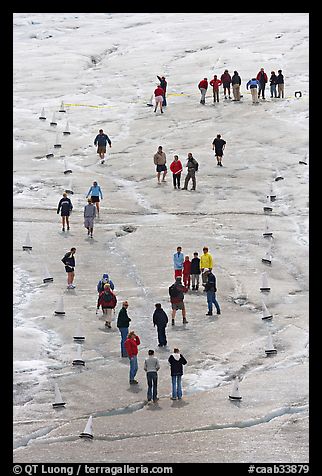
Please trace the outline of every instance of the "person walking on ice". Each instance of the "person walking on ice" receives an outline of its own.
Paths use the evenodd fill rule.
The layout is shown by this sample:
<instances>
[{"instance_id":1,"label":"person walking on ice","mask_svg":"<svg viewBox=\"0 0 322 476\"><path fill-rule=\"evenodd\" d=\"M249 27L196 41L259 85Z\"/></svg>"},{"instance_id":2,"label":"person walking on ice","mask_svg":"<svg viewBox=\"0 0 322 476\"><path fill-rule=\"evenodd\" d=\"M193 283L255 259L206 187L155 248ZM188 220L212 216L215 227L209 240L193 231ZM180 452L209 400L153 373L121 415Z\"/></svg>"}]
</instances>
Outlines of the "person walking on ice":
<instances>
[{"instance_id":1,"label":"person walking on ice","mask_svg":"<svg viewBox=\"0 0 322 476\"><path fill-rule=\"evenodd\" d=\"M212 144L212 148L215 152L215 156L217 160L217 166L222 166L222 162L223 152L225 148L226 143L227 142L222 139L220 134L217 134L217 137L213 140Z\"/></svg>"},{"instance_id":2,"label":"person walking on ice","mask_svg":"<svg viewBox=\"0 0 322 476\"><path fill-rule=\"evenodd\" d=\"M199 165L197 161L192 155L192 153L188 153L188 156L186 166L188 170L188 172L185 178L185 180L183 190L187 190L188 184L190 180L191 178L192 180L192 188L189 190L196 190L196 177L195 175L198 170Z\"/></svg>"},{"instance_id":3,"label":"person walking on ice","mask_svg":"<svg viewBox=\"0 0 322 476\"><path fill-rule=\"evenodd\" d=\"M209 84L213 87L213 102L215 103L216 101L219 102L219 87L222 83L222 81L217 78L217 75L214 75L213 79L211 80Z\"/></svg>"},{"instance_id":4,"label":"person walking on ice","mask_svg":"<svg viewBox=\"0 0 322 476\"><path fill-rule=\"evenodd\" d=\"M201 95L200 104L201 104L205 105L206 91L207 93L208 86L208 82L207 78L205 78L199 82L198 87L200 91Z\"/></svg>"},{"instance_id":5,"label":"person walking on ice","mask_svg":"<svg viewBox=\"0 0 322 476\"><path fill-rule=\"evenodd\" d=\"M60 199L57 210L57 214L59 214L60 209L61 211L62 225L62 230L64 233L65 229L65 222L67 226L67 231L71 230L70 229L69 218L71 212L73 208L73 206L70 199L67 197L67 193L63 191L63 198Z\"/></svg>"},{"instance_id":6,"label":"person walking on ice","mask_svg":"<svg viewBox=\"0 0 322 476\"><path fill-rule=\"evenodd\" d=\"M69 289L73 289L76 287L73 283L75 275L75 259L74 255L76 252L76 248L72 247L70 251L66 253L62 259L60 260L64 263L65 267L65 270L67 274L67 288Z\"/></svg>"},{"instance_id":7,"label":"person walking on ice","mask_svg":"<svg viewBox=\"0 0 322 476\"><path fill-rule=\"evenodd\" d=\"M198 290L199 286L199 280L201 272L200 267L200 259L198 256L198 252L194 252L193 255L194 256L191 261L191 269L190 274L191 272L191 278L192 290Z\"/></svg>"},{"instance_id":8,"label":"person walking on ice","mask_svg":"<svg viewBox=\"0 0 322 476\"><path fill-rule=\"evenodd\" d=\"M87 199L90 195L92 203L95 203L97 211L98 217L99 215L99 206L100 198L103 199L103 195L100 187L97 182L98 181L94 181L87 194L86 197Z\"/></svg>"},{"instance_id":9,"label":"person walking on ice","mask_svg":"<svg viewBox=\"0 0 322 476\"><path fill-rule=\"evenodd\" d=\"M131 319L128 315L127 311L129 306L128 301L124 301L122 304L122 308L119 312L117 322L117 326L120 332L121 336L121 357L128 357L124 344L128 335L128 330L131 320Z\"/></svg>"},{"instance_id":10,"label":"person walking on ice","mask_svg":"<svg viewBox=\"0 0 322 476\"><path fill-rule=\"evenodd\" d=\"M259 102L258 98L259 98L258 90L259 86L259 81L255 78L253 78L247 82L246 87L247 90L250 89L253 104L258 104Z\"/></svg>"},{"instance_id":11,"label":"person walking on ice","mask_svg":"<svg viewBox=\"0 0 322 476\"><path fill-rule=\"evenodd\" d=\"M221 76L221 79L224 91L224 96L226 100L227 98L227 91L228 93L228 98L231 99L230 92L230 87L231 81L232 83L231 77L227 69L226 68L224 72Z\"/></svg>"},{"instance_id":12,"label":"person walking on ice","mask_svg":"<svg viewBox=\"0 0 322 476\"><path fill-rule=\"evenodd\" d=\"M107 134L103 133L103 129L99 129L99 134L95 137L94 142L95 147L97 144L97 153L98 153L101 160L101 164L104 164L105 160L106 148L108 142L110 149L112 146L112 144L110 139Z\"/></svg>"},{"instance_id":13,"label":"person walking on ice","mask_svg":"<svg viewBox=\"0 0 322 476\"><path fill-rule=\"evenodd\" d=\"M202 275L202 285L205 286L207 281L207 274L205 271L206 269L211 271L213 267L213 260L212 256L209 252L208 247L205 246L203 249L203 255L201 255L200 262L200 267Z\"/></svg>"},{"instance_id":14,"label":"person walking on ice","mask_svg":"<svg viewBox=\"0 0 322 476\"><path fill-rule=\"evenodd\" d=\"M88 198L88 203L84 208L84 225L86 229L87 227L88 232L88 236L90 236L90 238L93 238L94 219L96 216L96 209L92 202L91 198Z\"/></svg>"},{"instance_id":15,"label":"person walking on ice","mask_svg":"<svg viewBox=\"0 0 322 476\"><path fill-rule=\"evenodd\" d=\"M160 87L162 88L164 92L162 106L165 107L167 106L166 96L167 82L164 76L161 77L157 75L158 80L159 78L160 83Z\"/></svg>"},{"instance_id":16,"label":"person walking on ice","mask_svg":"<svg viewBox=\"0 0 322 476\"><path fill-rule=\"evenodd\" d=\"M181 174L182 170L183 170L181 161L179 159L178 155L174 155L174 159L172 163L170 165L170 169L173 175L173 183L174 189L180 189L180 184Z\"/></svg>"},{"instance_id":17,"label":"person walking on ice","mask_svg":"<svg viewBox=\"0 0 322 476\"><path fill-rule=\"evenodd\" d=\"M157 85L157 87L154 91L155 101L155 107L154 111L156 114L158 106L158 104L160 108L160 112L163 113L162 104L163 104L164 96L165 92L164 91L160 85Z\"/></svg>"},{"instance_id":18,"label":"person walking on ice","mask_svg":"<svg viewBox=\"0 0 322 476\"><path fill-rule=\"evenodd\" d=\"M187 365L187 361L183 356L178 348L174 348L173 353L169 356L168 361L170 365L171 372L172 388L171 400L177 400L175 399L182 400L182 387L183 365Z\"/></svg>"},{"instance_id":19,"label":"person walking on ice","mask_svg":"<svg viewBox=\"0 0 322 476\"><path fill-rule=\"evenodd\" d=\"M232 77L232 85L234 100L232 101L240 101L240 93L241 79L237 71L234 71L234 75Z\"/></svg>"},{"instance_id":20,"label":"person walking on ice","mask_svg":"<svg viewBox=\"0 0 322 476\"><path fill-rule=\"evenodd\" d=\"M168 321L168 317L164 310L163 311L161 304L156 302L155 306L155 310L153 314L153 322L154 326L157 326L158 340L158 346L161 347L165 347L167 344L167 340L165 331Z\"/></svg>"},{"instance_id":21,"label":"person walking on ice","mask_svg":"<svg viewBox=\"0 0 322 476\"><path fill-rule=\"evenodd\" d=\"M111 324L113 317L113 312L117 304L117 300L116 296L112 290L111 291L110 286L107 282L104 286L104 289L99 295L97 303L97 309L96 314L101 306L103 314L105 318L105 327L111 329Z\"/></svg>"},{"instance_id":22,"label":"person walking on ice","mask_svg":"<svg viewBox=\"0 0 322 476\"><path fill-rule=\"evenodd\" d=\"M148 388L147 392L147 396L148 404L152 398L155 404L159 399L157 396L157 391L158 375L157 373L160 368L160 364L158 359L154 355L154 350L150 349L148 352L148 358L145 359L144 365L144 369L146 373L147 379Z\"/></svg>"},{"instance_id":23,"label":"person walking on ice","mask_svg":"<svg viewBox=\"0 0 322 476\"><path fill-rule=\"evenodd\" d=\"M140 345L140 340L139 336L136 335L134 331L130 331L124 345L130 361L130 365L129 382L131 385L134 384L138 384L138 382L134 377L136 376L138 369L138 363L137 359L138 353L138 345Z\"/></svg>"},{"instance_id":24,"label":"person walking on ice","mask_svg":"<svg viewBox=\"0 0 322 476\"><path fill-rule=\"evenodd\" d=\"M166 182L166 181L165 177L167 173L166 160L166 155L163 151L161 146L159 146L157 151L154 155L154 163L156 166L158 184L161 184L160 178L161 172L163 173L162 182Z\"/></svg>"},{"instance_id":25,"label":"person walking on ice","mask_svg":"<svg viewBox=\"0 0 322 476\"><path fill-rule=\"evenodd\" d=\"M175 318L177 309L182 311L183 324L187 324L188 322L186 318L186 311L184 301L184 295L187 291L187 288L182 285L181 278L177 277L174 282L169 288L169 292L170 300L172 308L172 325L175 325Z\"/></svg>"},{"instance_id":26,"label":"person walking on ice","mask_svg":"<svg viewBox=\"0 0 322 476\"><path fill-rule=\"evenodd\" d=\"M282 73L282 70L278 70L277 80L278 92L278 98L284 98L284 77Z\"/></svg>"},{"instance_id":27,"label":"person walking on ice","mask_svg":"<svg viewBox=\"0 0 322 476\"><path fill-rule=\"evenodd\" d=\"M97 285L97 292L99 293L104 290L104 286L106 283L110 284L110 288L111 288L113 292L115 286L114 285L113 281L110 279L108 274L106 273L104 273L102 277L99 281Z\"/></svg>"},{"instance_id":28,"label":"person walking on ice","mask_svg":"<svg viewBox=\"0 0 322 476\"><path fill-rule=\"evenodd\" d=\"M209 270L205 270L205 274L207 278L207 281L205 285L205 290L207 294L208 313L205 315L212 316L213 314L213 304L215 305L217 312L218 316L221 312L220 307L216 298L217 287L216 286L216 278L214 274Z\"/></svg>"},{"instance_id":29,"label":"person walking on ice","mask_svg":"<svg viewBox=\"0 0 322 476\"><path fill-rule=\"evenodd\" d=\"M262 95L262 99L265 100L265 87L268 80L267 74L265 73L264 68L261 68L256 78L258 80L259 84L258 94L258 98L259 100L261 93Z\"/></svg>"}]
</instances>

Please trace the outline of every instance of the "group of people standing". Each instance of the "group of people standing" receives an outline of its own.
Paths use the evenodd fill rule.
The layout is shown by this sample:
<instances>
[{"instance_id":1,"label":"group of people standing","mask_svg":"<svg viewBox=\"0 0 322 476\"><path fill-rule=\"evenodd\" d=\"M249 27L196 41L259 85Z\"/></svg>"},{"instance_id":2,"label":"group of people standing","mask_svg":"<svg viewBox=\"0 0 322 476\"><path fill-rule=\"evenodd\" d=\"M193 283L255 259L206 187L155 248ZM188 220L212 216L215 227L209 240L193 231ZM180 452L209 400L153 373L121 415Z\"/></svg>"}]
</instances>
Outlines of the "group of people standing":
<instances>
[{"instance_id":1,"label":"group of people standing","mask_svg":"<svg viewBox=\"0 0 322 476\"><path fill-rule=\"evenodd\" d=\"M240 101L241 97L240 89L242 81L238 71L234 71L233 76L230 75L228 70L226 68L224 72L221 76L219 80L216 74L209 83L207 77L205 77L200 81L198 85L201 95L200 103L204 105L205 103L206 94L209 84L212 88L213 92L213 103L219 102L219 87L223 86L224 99L231 99L234 101ZM248 81L246 85L247 90L249 86L252 96L253 102L257 102L261 94L263 99L265 99L265 87L268 80L267 74L265 73L264 68L261 68L256 77ZM271 72L270 85L271 98L284 98L284 77L281 70L278 70L278 74L277 77L274 71ZM252 91L255 87L257 96L256 101L254 99L255 93ZM231 87L232 89L234 100L231 96ZM277 86L278 92L276 89Z\"/></svg>"}]
</instances>

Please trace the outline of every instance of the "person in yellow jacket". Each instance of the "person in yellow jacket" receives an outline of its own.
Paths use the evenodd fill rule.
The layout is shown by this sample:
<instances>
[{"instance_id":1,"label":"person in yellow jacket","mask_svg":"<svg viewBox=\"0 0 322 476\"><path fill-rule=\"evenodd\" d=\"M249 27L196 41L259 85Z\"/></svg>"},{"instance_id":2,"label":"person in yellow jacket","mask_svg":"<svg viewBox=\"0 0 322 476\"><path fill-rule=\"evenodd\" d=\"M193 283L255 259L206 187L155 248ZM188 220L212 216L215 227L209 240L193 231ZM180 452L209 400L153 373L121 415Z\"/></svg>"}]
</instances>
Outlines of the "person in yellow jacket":
<instances>
[{"instance_id":1,"label":"person in yellow jacket","mask_svg":"<svg viewBox=\"0 0 322 476\"><path fill-rule=\"evenodd\" d=\"M200 267L202 275L202 285L205 286L207 281L207 275L206 271L210 270L211 271L213 267L213 260L212 256L208 251L208 247L204 247L203 250L203 255L201 255L200 260Z\"/></svg>"}]
</instances>

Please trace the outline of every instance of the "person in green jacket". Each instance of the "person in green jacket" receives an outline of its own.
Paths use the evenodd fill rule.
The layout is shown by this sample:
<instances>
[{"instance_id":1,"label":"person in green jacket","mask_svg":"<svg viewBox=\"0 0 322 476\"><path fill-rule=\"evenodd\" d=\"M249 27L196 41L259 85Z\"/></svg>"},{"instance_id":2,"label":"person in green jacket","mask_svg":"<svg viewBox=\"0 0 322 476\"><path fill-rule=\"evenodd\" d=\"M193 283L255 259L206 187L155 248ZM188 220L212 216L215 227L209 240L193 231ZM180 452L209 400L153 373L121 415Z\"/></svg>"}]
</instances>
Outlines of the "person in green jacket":
<instances>
[{"instance_id":1,"label":"person in green jacket","mask_svg":"<svg viewBox=\"0 0 322 476\"><path fill-rule=\"evenodd\" d=\"M124 344L127 337L128 333L129 324L131 320L128 316L127 311L128 307L128 303L129 302L125 301L122 303L122 307L118 314L117 325L121 334L121 356L124 357L128 357Z\"/></svg>"}]
</instances>

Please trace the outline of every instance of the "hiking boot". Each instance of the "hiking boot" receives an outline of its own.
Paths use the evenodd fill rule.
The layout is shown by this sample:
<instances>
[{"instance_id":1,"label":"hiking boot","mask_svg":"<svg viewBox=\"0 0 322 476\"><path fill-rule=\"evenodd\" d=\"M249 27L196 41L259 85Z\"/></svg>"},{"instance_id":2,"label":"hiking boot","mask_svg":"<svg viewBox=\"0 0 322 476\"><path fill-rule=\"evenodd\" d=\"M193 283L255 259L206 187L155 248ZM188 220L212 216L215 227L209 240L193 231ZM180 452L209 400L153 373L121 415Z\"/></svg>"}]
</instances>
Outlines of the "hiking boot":
<instances>
[{"instance_id":1,"label":"hiking boot","mask_svg":"<svg viewBox=\"0 0 322 476\"><path fill-rule=\"evenodd\" d=\"M195 290L195 286L192 286L192 290Z\"/></svg>"},{"instance_id":2,"label":"hiking boot","mask_svg":"<svg viewBox=\"0 0 322 476\"><path fill-rule=\"evenodd\" d=\"M64 226L62 229L63 233L65 230Z\"/></svg>"},{"instance_id":3,"label":"hiking boot","mask_svg":"<svg viewBox=\"0 0 322 476\"><path fill-rule=\"evenodd\" d=\"M220 315L221 313L221 311L217 311L217 315Z\"/></svg>"},{"instance_id":4,"label":"hiking boot","mask_svg":"<svg viewBox=\"0 0 322 476\"><path fill-rule=\"evenodd\" d=\"M183 324L187 324L188 322L186 318L183 318Z\"/></svg>"},{"instance_id":5,"label":"hiking boot","mask_svg":"<svg viewBox=\"0 0 322 476\"><path fill-rule=\"evenodd\" d=\"M176 320L172 319L172 325L175 325L175 321Z\"/></svg>"},{"instance_id":6,"label":"hiking boot","mask_svg":"<svg viewBox=\"0 0 322 476\"><path fill-rule=\"evenodd\" d=\"M211 316L214 314L211 312L206 313L207 316Z\"/></svg>"},{"instance_id":7,"label":"hiking boot","mask_svg":"<svg viewBox=\"0 0 322 476\"><path fill-rule=\"evenodd\" d=\"M71 230L70 229L69 225L68 227L67 225L67 231Z\"/></svg>"},{"instance_id":8,"label":"hiking boot","mask_svg":"<svg viewBox=\"0 0 322 476\"><path fill-rule=\"evenodd\" d=\"M182 190L187 190L187 188L185 187L183 187Z\"/></svg>"},{"instance_id":9,"label":"hiking boot","mask_svg":"<svg viewBox=\"0 0 322 476\"><path fill-rule=\"evenodd\" d=\"M176 400L176 397L170 397L171 400Z\"/></svg>"},{"instance_id":10,"label":"hiking boot","mask_svg":"<svg viewBox=\"0 0 322 476\"><path fill-rule=\"evenodd\" d=\"M138 384L138 381L134 379L130 381L130 384Z\"/></svg>"},{"instance_id":11,"label":"hiking boot","mask_svg":"<svg viewBox=\"0 0 322 476\"><path fill-rule=\"evenodd\" d=\"M197 190L194 188L189 189L192 191Z\"/></svg>"},{"instance_id":12,"label":"hiking boot","mask_svg":"<svg viewBox=\"0 0 322 476\"><path fill-rule=\"evenodd\" d=\"M154 400L153 398L153 402L156 403L159 399L157 396Z\"/></svg>"}]
</instances>

